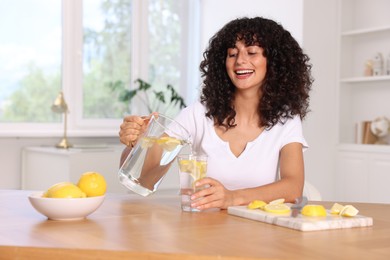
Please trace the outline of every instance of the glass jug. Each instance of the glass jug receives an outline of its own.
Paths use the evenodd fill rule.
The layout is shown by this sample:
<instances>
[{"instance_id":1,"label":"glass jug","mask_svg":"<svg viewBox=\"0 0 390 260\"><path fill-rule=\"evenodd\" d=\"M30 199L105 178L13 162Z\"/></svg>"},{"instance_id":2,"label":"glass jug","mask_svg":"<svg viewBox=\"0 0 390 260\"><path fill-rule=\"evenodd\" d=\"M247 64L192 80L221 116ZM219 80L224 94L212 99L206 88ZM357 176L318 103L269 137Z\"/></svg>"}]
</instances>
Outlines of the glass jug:
<instances>
[{"instance_id":1,"label":"glass jug","mask_svg":"<svg viewBox=\"0 0 390 260\"><path fill-rule=\"evenodd\" d=\"M146 130L138 140L136 144L131 151L124 162L118 173L121 184L136 193L143 196L147 196L155 192L164 177L170 166L178 154L185 145L189 144L190 136L189 132L177 122L166 116L160 114L158 115L152 115L150 119Z\"/></svg>"}]
</instances>

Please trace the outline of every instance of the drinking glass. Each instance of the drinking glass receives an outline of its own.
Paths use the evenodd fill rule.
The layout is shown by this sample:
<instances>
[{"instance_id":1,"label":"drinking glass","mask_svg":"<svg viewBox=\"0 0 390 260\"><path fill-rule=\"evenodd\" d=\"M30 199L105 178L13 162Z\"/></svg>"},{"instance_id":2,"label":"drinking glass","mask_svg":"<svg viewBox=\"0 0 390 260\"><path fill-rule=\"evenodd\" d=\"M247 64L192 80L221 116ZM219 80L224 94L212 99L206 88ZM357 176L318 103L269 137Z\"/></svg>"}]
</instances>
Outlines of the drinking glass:
<instances>
[{"instance_id":1,"label":"drinking glass","mask_svg":"<svg viewBox=\"0 0 390 260\"><path fill-rule=\"evenodd\" d=\"M202 155L185 154L177 156L177 160L179 165L180 193L181 197L181 207L183 211L193 212L197 212L201 210L191 207L192 200L191 199L191 195L196 192L200 190L206 188L202 186L195 186L195 183L206 176L207 170L207 155Z\"/></svg>"}]
</instances>

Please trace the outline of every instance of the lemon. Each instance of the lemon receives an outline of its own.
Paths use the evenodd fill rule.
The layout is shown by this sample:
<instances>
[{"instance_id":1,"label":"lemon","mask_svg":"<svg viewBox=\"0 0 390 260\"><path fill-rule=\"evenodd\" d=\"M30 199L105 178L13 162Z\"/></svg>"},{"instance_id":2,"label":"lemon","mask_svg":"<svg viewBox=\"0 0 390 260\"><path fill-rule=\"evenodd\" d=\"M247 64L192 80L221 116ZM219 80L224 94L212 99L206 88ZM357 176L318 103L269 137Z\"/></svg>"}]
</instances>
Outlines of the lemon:
<instances>
[{"instance_id":1,"label":"lemon","mask_svg":"<svg viewBox=\"0 0 390 260\"><path fill-rule=\"evenodd\" d=\"M207 162L205 161L196 161L195 165L195 169L193 171L191 175L195 181L198 180L202 179L202 178L206 177L207 167Z\"/></svg>"},{"instance_id":2,"label":"lemon","mask_svg":"<svg viewBox=\"0 0 390 260\"><path fill-rule=\"evenodd\" d=\"M195 161L193 160L179 160L179 168L181 172L190 173L192 173L193 169L195 166L194 167Z\"/></svg>"},{"instance_id":3,"label":"lemon","mask_svg":"<svg viewBox=\"0 0 390 260\"><path fill-rule=\"evenodd\" d=\"M193 182L195 182L206 177L207 166L207 162L201 161L194 161L188 165L190 165L187 172L189 172L193 180Z\"/></svg>"},{"instance_id":4,"label":"lemon","mask_svg":"<svg viewBox=\"0 0 390 260\"><path fill-rule=\"evenodd\" d=\"M278 204L282 204L286 201L285 200L284 198L279 198L281 199L277 199L270 202L267 204L272 204L270 205L275 204L275 205Z\"/></svg>"},{"instance_id":5,"label":"lemon","mask_svg":"<svg viewBox=\"0 0 390 260\"><path fill-rule=\"evenodd\" d=\"M267 205L267 203L263 201L259 200L256 200L252 201L252 202L248 204L247 208L250 209L264 209L265 205Z\"/></svg>"},{"instance_id":6,"label":"lemon","mask_svg":"<svg viewBox=\"0 0 390 260\"><path fill-rule=\"evenodd\" d=\"M336 203L335 202L331 209L331 214L337 214L342 216L351 217L356 216L358 213L359 212L354 206L350 205L343 206L343 205Z\"/></svg>"},{"instance_id":7,"label":"lemon","mask_svg":"<svg viewBox=\"0 0 390 260\"><path fill-rule=\"evenodd\" d=\"M169 151L173 151L177 146L182 144L182 142L178 139L172 137L166 136L164 136L157 140L157 142L164 150Z\"/></svg>"},{"instance_id":8,"label":"lemon","mask_svg":"<svg viewBox=\"0 0 390 260\"><path fill-rule=\"evenodd\" d=\"M105 181L104 177L100 173L94 172L86 172L81 175L77 185L88 197L101 196L105 194L107 187L106 181Z\"/></svg>"},{"instance_id":9,"label":"lemon","mask_svg":"<svg viewBox=\"0 0 390 260\"><path fill-rule=\"evenodd\" d=\"M61 182L56 184L55 184L48 189L43 195L43 197L52 198L85 198L86 194L78 187L72 183L70 182Z\"/></svg>"},{"instance_id":10,"label":"lemon","mask_svg":"<svg viewBox=\"0 0 390 260\"><path fill-rule=\"evenodd\" d=\"M143 137L140 139L141 143L141 147L144 149L146 149L153 146L154 142L156 142L156 138L154 137Z\"/></svg>"},{"instance_id":11,"label":"lemon","mask_svg":"<svg viewBox=\"0 0 390 260\"><path fill-rule=\"evenodd\" d=\"M344 207L343 205L336 203L335 202L331 208L330 213L333 214L340 214L340 213Z\"/></svg>"},{"instance_id":12,"label":"lemon","mask_svg":"<svg viewBox=\"0 0 390 260\"><path fill-rule=\"evenodd\" d=\"M282 204L268 204L264 206L264 210L267 212L279 214L282 214L289 213L291 209L290 208L290 207L285 204L281 203Z\"/></svg>"},{"instance_id":13,"label":"lemon","mask_svg":"<svg viewBox=\"0 0 390 260\"><path fill-rule=\"evenodd\" d=\"M327 216L327 213L325 208L323 207L325 206L319 205L310 204L305 206L304 206L301 211L301 214L305 216L314 217L323 217Z\"/></svg>"},{"instance_id":14,"label":"lemon","mask_svg":"<svg viewBox=\"0 0 390 260\"><path fill-rule=\"evenodd\" d=\"M206 177L207 167L207 161L202 161L200 160L198 161L194 159L189 159L191 160L186 159L182 159L180 160L179 161L179 166L180 172L190 174L190 175L192 179L192 186L195 187L195 183L200 180Z\"/></svg>"},{"instance_id":15,"label":"lemon","mask_svg":"<svg viewBox=\"0 0 390 260\"><path fill-rule=\"evenodd\" d=\"M345 205L341 211L340 210L340 215L348 217L352 217L357 215L359 211L353 206L351 205L346 205L346 207Z\"/></svg>"}]
</instances>

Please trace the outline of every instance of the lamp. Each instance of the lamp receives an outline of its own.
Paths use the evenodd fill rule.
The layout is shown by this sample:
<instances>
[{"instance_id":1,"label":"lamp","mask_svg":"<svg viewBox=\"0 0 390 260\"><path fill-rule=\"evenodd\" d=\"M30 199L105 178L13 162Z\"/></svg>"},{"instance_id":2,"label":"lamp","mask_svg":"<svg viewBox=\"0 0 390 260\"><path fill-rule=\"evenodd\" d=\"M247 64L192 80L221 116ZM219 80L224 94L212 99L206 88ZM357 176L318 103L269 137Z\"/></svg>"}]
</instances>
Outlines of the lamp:
<instances>
[{"instance_id":1,"label":"lamp","mask_svg":"<svg viewBox=\"0 0 390 260\"><path fill-rule=\"evenodd\" d=\"M68 142L67 137L67 113L69 112L67 104L64 98L63 92L60 92L56 98L51 108L53 112L58 113L64 114L64 134L62 140L55 146L58 148L68 149L69 148L73 146Z\"/></svg>"}]
</instances>

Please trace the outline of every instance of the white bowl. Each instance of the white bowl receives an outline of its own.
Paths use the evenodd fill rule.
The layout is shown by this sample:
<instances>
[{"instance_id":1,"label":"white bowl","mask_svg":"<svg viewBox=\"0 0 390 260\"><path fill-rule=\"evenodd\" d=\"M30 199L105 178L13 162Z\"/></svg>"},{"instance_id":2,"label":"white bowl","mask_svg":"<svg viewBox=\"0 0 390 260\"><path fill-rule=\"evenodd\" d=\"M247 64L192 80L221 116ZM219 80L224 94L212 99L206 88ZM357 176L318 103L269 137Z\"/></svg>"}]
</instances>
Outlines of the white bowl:
<instances>
[{"instance_id":1,"label":"white bowl","mask_svg":"<svg viewBox=\"0 0 390 260\"><path fill-rule=\"evenodd\" d=\"M43 192L40 192L29 195L29 200L33 207L40 213L44 215L49 219L54 220L78 220L82 219L86 217L95 211L104 202L105 195L101 196L82 198L46 198L42 197Z\"/></svg>"}]
</instances>

